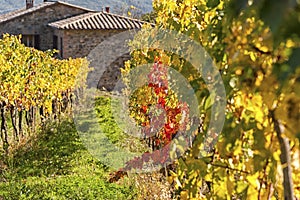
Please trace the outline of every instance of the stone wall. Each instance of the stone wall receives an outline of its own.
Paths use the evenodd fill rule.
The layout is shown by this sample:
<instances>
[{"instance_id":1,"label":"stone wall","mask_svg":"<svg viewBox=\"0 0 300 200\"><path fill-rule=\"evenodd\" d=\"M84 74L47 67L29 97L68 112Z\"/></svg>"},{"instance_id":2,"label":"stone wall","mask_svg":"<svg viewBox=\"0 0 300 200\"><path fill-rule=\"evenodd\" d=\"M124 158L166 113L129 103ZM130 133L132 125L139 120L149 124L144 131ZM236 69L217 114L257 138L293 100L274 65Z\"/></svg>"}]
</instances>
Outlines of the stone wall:
<instances>
[{"instance_id":1,"label":"stone wall","mask_svg":"<svg viewBox=\"0 0 300 200\"><path fill-rule=\"evenodd\" d=\"M121 76L121 68L124 68L124 63L131 58L129 54L126 54L118 58L112 63L107 67L102 76L103 77L99 77L97 88L101 90L105 89L106 90L110 91L114 90L117 91L121 92L120 91L124 86L123 82L120 80ZM116 88L116 84L119 80L120 81L117 86Z\"/></svg>"},{"instance_id":2,"label":"stone wall","mask_svg":"<svg viewBox=\"0 0 300 200\"><path fill-rule=\"evenodd\" d=\"M59 51L62 45L62 55L60 51L60 55L64 58L68 58L70 57L74 58L81 57L85 57L89 55L91 51L97 47L100 43L106 40L110 37L117 34L125 30L55 30L54 34L58 37L59 42L58 47ZM104 71L101 77L95 77L94 81L98 82L97 88L106 90L110 91L114 90L116 82L120 79L121 75L120 68L124 68L124 62L130 59L129 53L116 58L114 61L107 66L103 66L105 65L104 61L99 61L101 66L104 70ZM107 49L100 50L106 53L113 53L115 49L111 49L110 50L108 46ZM62 44L60 42L60 38L62 38ZM95 67L94 65L90 67Z\"/></svg>"},{"instance_id":3,"label":"stone wall","mask_svg":"<svg viewBox=\"0 0 300 200\"><path fill-rule=\"evenodd\" d=\"M90 52L92 50L99 44L111 36L119 33L123 31L121 30L69 30L56 30L54 34L58 36L58 38L62 38L63 56L63 58L67 58L71 57L74 58L79 57L83 57L87 56ZM59 48L61 44L59 43Z\"/></svg>"},{"instance_id":4,"label":"stone wall","mask_svg":"<svg viewBox=\"0 0 300 200\"><path fill-rule=\"evenodd\" d=\"M40 9L36 11L13 19L2 23L0 23L0 34L1 36L5 33L16 35L22 34L29 35L39 35L40 40L39 42L40 50L47 50L53 48L53 29L50 27L48 27L48 23L62 19L72 16L80 14L87 12L78 8L57 3Z\"/></svg>"}]
</instances>

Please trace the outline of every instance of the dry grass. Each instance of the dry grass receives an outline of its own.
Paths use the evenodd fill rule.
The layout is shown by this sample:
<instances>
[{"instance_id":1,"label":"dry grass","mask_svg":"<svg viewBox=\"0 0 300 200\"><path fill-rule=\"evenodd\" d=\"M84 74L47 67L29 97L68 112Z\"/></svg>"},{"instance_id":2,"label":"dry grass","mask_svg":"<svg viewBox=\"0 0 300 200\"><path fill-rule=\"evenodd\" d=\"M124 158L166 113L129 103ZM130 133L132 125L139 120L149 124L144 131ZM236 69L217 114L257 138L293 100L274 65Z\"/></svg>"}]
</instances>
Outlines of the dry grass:
<instances>
[{"instance_id":1,"label":"dry grass","mask_svg":"<svg viewBox=\"0 0 300 200\"><path fill-rule=\"evenodd\" d=\"M172 199L173 190L171 186L166 179L167 178L160 173L158 172L151 172L153 173L149 173L139 174L129 175L135 183L134 184L138 191L138 199L145 200L167 200Z\"/></svg>"}]
</instances>

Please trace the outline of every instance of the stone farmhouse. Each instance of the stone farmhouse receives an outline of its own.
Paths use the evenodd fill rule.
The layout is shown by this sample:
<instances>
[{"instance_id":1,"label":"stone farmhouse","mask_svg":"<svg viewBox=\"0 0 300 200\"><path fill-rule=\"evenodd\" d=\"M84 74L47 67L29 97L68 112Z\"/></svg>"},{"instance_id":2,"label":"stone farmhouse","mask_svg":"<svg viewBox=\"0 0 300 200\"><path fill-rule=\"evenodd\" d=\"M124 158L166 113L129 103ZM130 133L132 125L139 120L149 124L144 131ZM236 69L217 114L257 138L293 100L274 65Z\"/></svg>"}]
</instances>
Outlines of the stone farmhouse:
<instances>
[{"instance_id":1,"label":"stone farmhouse","mask_svg":"<svg viewBox=\"0 0 300 200\"><path fill-rule=\"evenodd\" d=\"M14 35L22 34L22 42L26 45L41 50L55 49L59 50L58 58L74 58L87 56L92 49L107 38L127 30L136 29L140 29L145 22L135 19L113 14L109 12L109 7L105 7L105 11L96 11L60 1L54 1L44 0L44 2L38 5L34 5L34 0L26 0L26 8L25 8L0 15L0 36L6 33ZM108 90L112 89L114 85L114 81L120 77L120 69L123 65L125 60L129 60L129 55L125 55L121 58L118 58L108 70L103 81L98 83L98 88L104 88Z\"/></svg>"}]
</instances>

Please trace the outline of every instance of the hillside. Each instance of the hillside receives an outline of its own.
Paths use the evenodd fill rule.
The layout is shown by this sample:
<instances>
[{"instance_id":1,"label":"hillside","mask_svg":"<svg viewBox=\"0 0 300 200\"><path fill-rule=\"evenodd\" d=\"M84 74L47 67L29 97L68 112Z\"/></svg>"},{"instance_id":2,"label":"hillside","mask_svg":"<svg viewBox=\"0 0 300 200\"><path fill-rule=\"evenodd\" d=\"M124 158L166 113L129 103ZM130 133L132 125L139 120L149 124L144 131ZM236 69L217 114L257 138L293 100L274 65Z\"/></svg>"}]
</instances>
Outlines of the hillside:
<instances>
[{"instance_id":1,"label":"hillside","mask_svg":"<svg viewBox=\"0 0 300 200\"><path fill-rule=\"evenodd\" d=\"M132 5L136 8L136 12L141 13L147 13L151 11L152 9L152 1L150 0L123 0L125 1L119 0L87 0L83 1L71 0L62 0L64 1L73 4L81 6L95 10L101 10L106 6L110 6L113 13L124 14L130 7ZM25 7L25 0L2 0L2 2L0 5L0 14ZM38 4L43 2L43 0L35 0L33 3Z\"/></svg>"}]
</instances>

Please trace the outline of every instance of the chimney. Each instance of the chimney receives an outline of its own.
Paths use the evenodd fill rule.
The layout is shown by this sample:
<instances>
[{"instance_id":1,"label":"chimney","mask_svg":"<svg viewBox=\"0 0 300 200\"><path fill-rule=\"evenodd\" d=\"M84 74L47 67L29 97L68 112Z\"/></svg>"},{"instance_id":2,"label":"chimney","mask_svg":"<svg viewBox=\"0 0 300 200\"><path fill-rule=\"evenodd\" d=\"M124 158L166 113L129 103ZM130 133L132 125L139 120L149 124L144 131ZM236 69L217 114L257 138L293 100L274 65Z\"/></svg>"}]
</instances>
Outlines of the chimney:
<instances>
[{"instance_id":1,"label":"chimney","mask_svg":"<svg viewBox=\"0 0 300 200\"><path fill-rule=\"evenodd\" d=\"M106 6L108 7L105 7L105 10L108 14L110 11L110 7Z\"/></svg>"},{"instance_id":2,"label":"chimney","mask_svg":"<svg viewBox=\"0 0 300 200\"><path fill-rule=\"evenodd\" d=\"M26 9L32 8L34 3L32 2L35 0L26 0Z\"/></svg>"}]
</instances>

